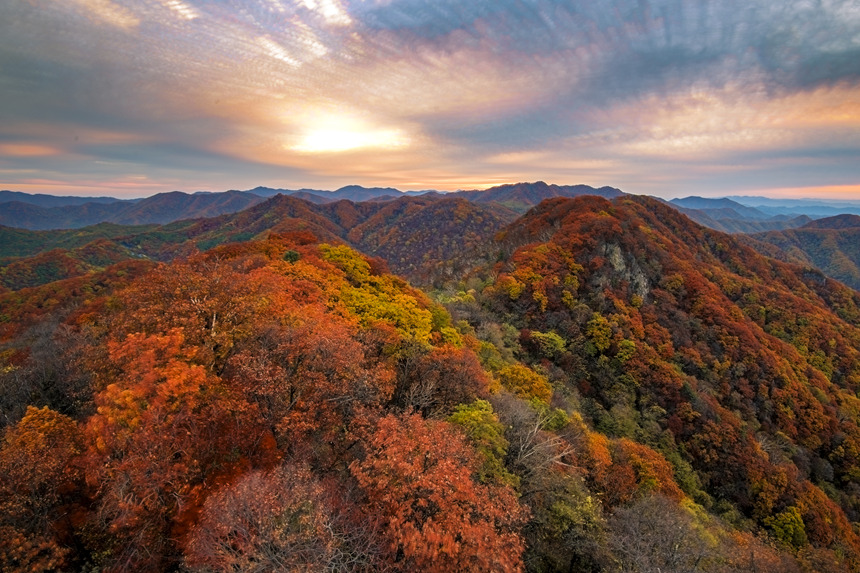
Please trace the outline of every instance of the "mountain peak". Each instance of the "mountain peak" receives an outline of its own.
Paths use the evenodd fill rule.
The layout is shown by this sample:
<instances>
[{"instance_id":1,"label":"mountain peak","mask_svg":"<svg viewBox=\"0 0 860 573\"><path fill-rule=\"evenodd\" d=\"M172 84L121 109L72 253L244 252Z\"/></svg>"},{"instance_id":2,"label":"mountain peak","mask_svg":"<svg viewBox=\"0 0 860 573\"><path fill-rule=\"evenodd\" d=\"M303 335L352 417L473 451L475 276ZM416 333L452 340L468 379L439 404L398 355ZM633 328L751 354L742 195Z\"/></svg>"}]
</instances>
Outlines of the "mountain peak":
<instances>
[{"instance_id":1,"label":"mountain peak","mask_svg":"<svg viewBox=\"0 0 860 573\"><path fill-rule=\"evenodd\" d=\"M828 217L811 221L800 228L806 229L839 229L860 228L860 216L851 214L842 214L836 216Z\"/></svg>"}]
</instances>

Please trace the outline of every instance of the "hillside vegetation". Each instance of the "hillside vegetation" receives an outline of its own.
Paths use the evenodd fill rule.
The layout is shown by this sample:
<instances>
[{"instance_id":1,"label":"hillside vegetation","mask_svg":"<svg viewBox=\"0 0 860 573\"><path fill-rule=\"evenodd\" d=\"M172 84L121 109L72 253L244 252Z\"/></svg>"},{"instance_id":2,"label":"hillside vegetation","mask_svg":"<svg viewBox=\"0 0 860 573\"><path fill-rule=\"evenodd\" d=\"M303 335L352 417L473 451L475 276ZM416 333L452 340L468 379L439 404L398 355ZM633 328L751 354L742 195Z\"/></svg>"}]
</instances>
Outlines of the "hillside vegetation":
<instances>
[{"instance_id":1,"label":"hillside vegetation","mask_svg":"<svg viewBox=\"0 0 860 573\"><path fill-rule=\"evenodd\" d=\"M551 198L507 225L498 212L455 198L418 197L378 203L333 202L320 205L282 196L239 213L150 229L112 241L136 257L114 263L107 254L82 275L0 293L0 501L0 570L149 571L313 571L860 572L860 398L860 293L807 268L761 256L731 236L703 228L659 201L631 196ZM387 271L388 265L434 281L436 288L427 294ZM70 256L88 245L34 256Z\"/></svg>"},{"instance_id":2,"label":"hillside vegetation","mask_svg":"<svg viewBox=\"0 0 860 573\"><path fill-rule=\"evenodd\" d=\"M815 220L797 229L754 234L748 243L766 254L794 263L819 268L829 276L841 281L855 289L860 290L860 216L848 214Z\"/></svg>"}]
</instances>

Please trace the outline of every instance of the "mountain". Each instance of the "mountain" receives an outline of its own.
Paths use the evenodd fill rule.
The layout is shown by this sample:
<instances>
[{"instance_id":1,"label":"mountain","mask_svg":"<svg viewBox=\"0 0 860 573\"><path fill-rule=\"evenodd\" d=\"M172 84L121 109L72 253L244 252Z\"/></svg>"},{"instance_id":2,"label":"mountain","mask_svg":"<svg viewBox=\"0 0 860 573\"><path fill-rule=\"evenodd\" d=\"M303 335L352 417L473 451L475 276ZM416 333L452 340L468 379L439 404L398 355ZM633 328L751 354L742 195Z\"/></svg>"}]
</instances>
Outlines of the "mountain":
<instances>
[{"instance_id":1,"label":"mountain","mask_svg":"<svg viewBox=\"0 0 860 573\"><path fill-rule=\"evenodd\" d=\"M125 202L101 203L88 202L84 204L59 207L42 207L28 203L13 201L0 204L0 225L24 229L37 230L67 229L76 228L108 221L117 213L129 208L129 204Z\"/></svg>"},{"instance_id":2,"label":"mountain","mask_svg":"<svg viewBox=\"0 0 860 573\"><path fill-rule=\"evenodd\" d=\"M475 205L464 200L442 196L401 197L387 202L356 202L341 200L317 205L291 196L280 195L235 214L197 221L179 222L126 239L122 244L146 255L162 259L189 253L193 249L207 250L222 243L261 238L268 234L307 231L313 233L320 241L345 242L371 255L383 258L394 272L419 282L431 279L436 266L483 243L516 215L500 207Z\"/></svg>"},{"instance_id":3,"label":"mountain","mask_svg":"<svg viewBox=\"0 0 860 573\"><path fill-rule=\"evenodd\" d=\"M489 262L470 280L485 286L468 297L452 293L452 319L468 321L483 340L497 340L502 332L517 357L548 375L555 392L564 392L596 430L608 436L645 443L671 459L679 486L690 496L729 521L752 523L779 538L775 523L789 516L803 524L805 537L788 543L818 547L851 547L849 562L860 563L860 539L848 523L860 520L856 455L860 444L860 421L853 406L860 383L860 294L810 268L791 265L758 254L735 237L701 227L659 201L642 196L613 199L587 198L546 200L497 236L498 263Z\"/></svg>"},{"instance_id":4,"label":"mountain","mask_svg":"<svg viewBox=\"0 0 860 573\"><path fill-rule=\"evenodd\" d=\"M814 270L762 256L735 237L702 227L661 201L635 196L550 198L518 217L496 204L430 194L384 201L314 203L280 194L240 212L137 229L125 236L112 226L51 233L7 231L19 251L33 248L36 236L70 248L43 251L1 267L19 281L32 269L63 270L62 261L86 261L85 274L0 294L0 534L16 551L0 551L2 570L175 570L544 571L860 572L860 478L857 455L860 450L860 294ZM388 272L378 256L433 285L433 298Z\"/></svg>"},{"instance_id":5,"label":"mountain","mask_svg":"<svg viewBox=\"0 0 860 573\"><path fill-rule=\"evenodd\" d=\"M25 257L58 248L65 249L72 249L80 247L98 239L107 239L111 240L154 230L157 225L132 226L109 223L103 223L79 229L44 231L33 231L10 227L0 226L0 260L9 257Z\"/></svg>"},{"instance_id":6,"label":"mountain","mask_svg":"<svg viewBox=\"0 0 860 573\"><path fill-rule=\"evenodd\" d=\"M805 215L815 219L825 217L829 217L847 213L851 214L860 215L860 201L815 199L779 199L764 197L734 196L730 199L763 212L771 216L782 215L793 217Z\"/></svg>"},{"instance_id":7,"label":"mountain","mask_svg":"<svg viewBox=\"0 0 860 573\"><path fill-rule=\"evenodd\" d=\"M860 216L848 214L814 220L797 229L754 234L750 236L749 244L764 254L797 264L819 268L827 275L841 281L855 289L860 290Z\"/></svg>"},{"instance_id":8,"label":"mountain","mask_svg":"<svg viewBox=\"0 0 860 573\"><path fill-rule=\"evenodd\" d=\"M89 274L100 271L111 265L127 260L135 258L131 251L112 241L105 239L99 239L73 249L55 249L40 253L29 258L8 260L0 259L0 285L10 290L16 290L43 285L56 281Z\"/></svg>"},{"instance_id":9,"label":"mountain","mask_svg":"<svg viewBox=\"0 0 860 573\"><path fill-rule=\"evenodd\" d=\"M800 227L811 220L807 215L794 216L780 215L771 215L754 208L746 206L736 201L726 198L715 199L698 197L687 197L668 201L671 205L696 222L709 228L729 233L752 233Z\"/></svg>"},{"instance_id":10,"label":"mountain","mask_svg":"<svg viewBox=\"0 0 860 573\"><path fill-rule=\"evenodd\" d=\"M77 205L82 205L86 203L113 203L121 200L111 197L90 197L58 196L43 194L30 194L26 193L3 190L0 193L0 203L16 202L25 203L45 208L70 206Z\"/></svg>"},{"instance_id":11,"label":"mountain","mask_svg":"<svg viewBox=\"0 0 860 573\"><path fill-rule=\"evenodd\" d=\"M516 218L516 213L500 207L492 208L470 202L462 198L443 196L429 196L397 199L385 204L369 218L351 228L345 237L349 242L364 253L384 259L393 271L410 279L413 284L426 284L455 277L469 265L469 261L480 257L486 242L502 228Z\"/></svg>"},{"instance_id":12,"label":"mountain","mask_svg":"<svg viewBox=\"0 0 860 573\"><path fill-rule=\"evenodd\" d=\"M608 187L594 188L587 185L560 186L553 184L548 184L542 181L531 183L522 183L502 185L479 191L460 191L452 194L479 203L498 203L518 213L522 213L546 199L557 197L574 197L586 195L594 195L609 198L620 196L624 193L616 188Z\"/></svg>"},{"instance_id":13,"label":"mountain","mask_svg":"<svg viewBox=\"0 0 860 573\"><path fill-rule=\"evenodd\" d=\"M738 202L725 198L719 198L717 199L692 196L690 197L673 199L668 202L673 205L683 207L689 209L702 210L713 214L714 218L766 219L770 216L761 211L752 207L748 207ZM720 214L721 213L725 216L714 216Z\"/></svg>"},{"instance_id":14,"label":"mountain","mask_svg":"<svg viewBox=\"0 0 860 573\"><path fill-rule=\"evenodd\" d=\"M559 186L538 182L501 186L482 191L465 191L441 194L434 191L401 191L394 188L367 188L357 185L346 186L333 191L307 189L293 190L259 187L246 191L229 191L221 193L199 193L189 194L178 192L163 193L139 200L113 200L109 202L93 202L81 198L81 202L60 207L41 204L34 195L13 194L9 197L26 196L26 202L15 200L0 203L0 225L33 230L74 229L106 222L128 225L164 224L180 220L216 216L240 211L279 194L294 196L319 205L345 199L353 202L376 201L391 201L404 197L415 197L427 195L455 196L479 203L497 202L506 209L521 213L544 199L559 196L576 196L587 194L614 197L623 192L607 187L596 189L585 185Z\"/></svg>"},{"instance_id":15,"label":"mountain","mask_svg":"<svg viewBox=\"0 0 860 573\"><path fill-rule=\"evenodd\" d=\"M809 222L801 227L804 229L845 229L860 228L860 216L851 214L842 214L836 216L823 218Z\"/></svg>"},{"instance_id":16,"label":"mountain","mask_svg":"<svg viewBox=\"0 0 860 573\"><path fill-rule=\"evenodd\" d=\"M791 218L784 215L779 215L763 219L745 219L732 209L692 209L676 206L675 208L695 222L712 229L728 233L753 233L801 227L812 220L806 215L801 215Z\"/></svg>"},{"instance_id":17,"label":"mountain","mask_svg":"<svg viewBox=\"0 0 860 573\"><path fill-rule=\"evenodd\" d=\"M188 218L216 216L223 213L232 213L263 201L261 197L248 193L230 191L223 193L202 193L188 194L180 192L161 193L141 200L118 200L109 203L93 202L57 207L45 207L14 201L0 204L0 225L35 230L64 229L78 228L106 222L128 225L134 225L156 223L161 224Z\"/></svg>"},{"instance_id":18,"label":"mountain","mask_svg":"<svg viewBox=\"0 0 860 573\"><path fill-rule=\"evenodd\" d=\"M368 188L358 185L350 185L338 189L334 191L307 189L294 190L259 187L246 191L263 197L272 197L278 194L294 196L316 203L330 202L342 199L357 202L384 199L392 199L403 196L415 196L434 192L432 191L401 191L395 188Z\"/></svg>"},{"instance_id":19,"label":"mountain","mask_svg":"<svg viewBox=\"0 0 860 573\"><path fill-rule=\"evenodd\" d=\"M201 219L189 219L160 226L122 226L106 223L76 230L58 231L28 231L0 226L0 265L0 270L11 265L9 276L28 275L28 279L8 279L7 286L14 289L77 275L89 268L84 260L71 262L91 240L102 239L113 243L115 252L129 258L146 258L164 261L214 247L219 244L263 238L271 233L310 232L319 240L336 243L347 242L366 253L383 258L393 271L419 283L427 283L442 275L449 275L466 260L501 228L515 218L516 214L500 206L472 204L464 199L432 194L402 197L385 202L355 202L344 200L315 204L292 196L278 195L239 212ZM45 251L66 247L63 264L55 261L47 272ZM160 198L160 205L169 204L171 196Z\"/></svg>"}]
</instances>

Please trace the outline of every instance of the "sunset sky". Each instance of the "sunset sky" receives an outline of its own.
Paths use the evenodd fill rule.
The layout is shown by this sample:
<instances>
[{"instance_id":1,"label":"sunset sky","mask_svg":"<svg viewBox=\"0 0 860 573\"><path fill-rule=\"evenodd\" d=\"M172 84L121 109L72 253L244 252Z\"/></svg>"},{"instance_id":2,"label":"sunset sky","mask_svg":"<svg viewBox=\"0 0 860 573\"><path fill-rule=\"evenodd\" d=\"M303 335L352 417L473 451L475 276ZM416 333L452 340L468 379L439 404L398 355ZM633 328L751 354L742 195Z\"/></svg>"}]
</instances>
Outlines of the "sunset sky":
<instances>
[{"instance_id":1,"label":"sunset sky","mask_svg":"<svg viewBox=\"0 0 860 573\"><path fill-rule=\"evenodd\" d=\"M41 193L138 197L164 191L247 189L257 186L332 189L349 184L444 190L481 188L509 182L542 180L560 184L612 185L625 191L669 197L692 195L771 195L860 199L860 3L856 0L202 0L4 0L0 2L0 189Z\"/></svg>"}]
</instances>

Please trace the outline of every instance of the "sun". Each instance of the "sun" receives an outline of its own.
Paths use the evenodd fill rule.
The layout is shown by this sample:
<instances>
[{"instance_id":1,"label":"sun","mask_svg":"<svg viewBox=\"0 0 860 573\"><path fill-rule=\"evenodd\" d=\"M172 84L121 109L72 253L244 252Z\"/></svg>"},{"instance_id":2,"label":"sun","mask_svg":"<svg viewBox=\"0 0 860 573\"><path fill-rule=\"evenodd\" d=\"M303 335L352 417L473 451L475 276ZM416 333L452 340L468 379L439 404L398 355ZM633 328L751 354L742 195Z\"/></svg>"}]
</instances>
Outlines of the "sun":
<instances>
[{"instance_id":1,"label":"sun","mask_svg":"<svg viewBox=\"0 0 860 573\"><path fill-rule=\"evenodd\" d=\"M367 122L346 115L319 117L307 124L297 144L289 146L293 151L304 153L332 153L345 152L366 149L393 149L405 147L409 144L409 139L402 129L377 127Z\"/></svg>"},{"instance_id":2,"label":"sun","mask_svg":"<svg viewBox=\"0 0 860 573\"><path fill-rule=\"evenodd\" d=\"M296 151L310 153L323 153L342 152L368 148L380 148L388 149L406 146L406 142L402 133L398 130L384 130L356 131L344 129L333 129L325 128L312 130L305 135L300 143L292 148Z\"/></svg>"}]
</instances>

